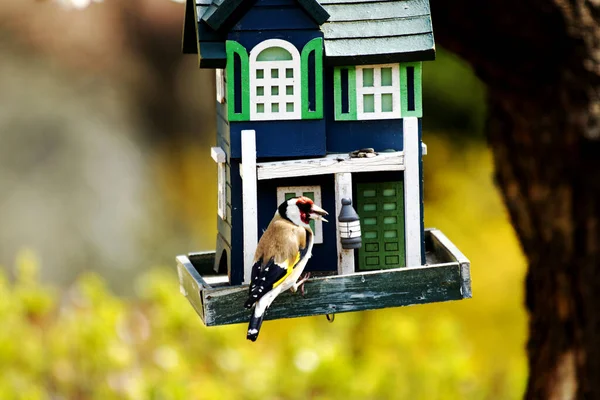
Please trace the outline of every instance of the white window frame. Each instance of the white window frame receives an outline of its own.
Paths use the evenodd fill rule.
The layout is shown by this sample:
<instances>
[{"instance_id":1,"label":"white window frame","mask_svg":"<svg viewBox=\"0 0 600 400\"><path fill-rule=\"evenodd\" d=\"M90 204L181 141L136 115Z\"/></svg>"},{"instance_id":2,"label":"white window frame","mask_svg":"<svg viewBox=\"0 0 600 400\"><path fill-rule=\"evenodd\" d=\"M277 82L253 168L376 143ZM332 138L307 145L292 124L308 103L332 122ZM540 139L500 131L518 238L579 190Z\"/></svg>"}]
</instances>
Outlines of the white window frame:
<instances>
[{"instance_id":1,"label":"white window frame","mask_svg":"<svg viewBox=\"0 0 600 400\"><path fill-rule=\"evenodd\" d=\"M378 65L365 65L356 67L356 96L357 120L397 119L401 117L400 75L399 68L399 64L382 64ZM392 68L392 86L381 86L381 72L382 68ZM381 94L392 94L392 111L382 112ZM364 69L373 69L373 87L363 87L363 73ZM374 94L374 112L364 112L364 95Z\"/></svg>"},{"instance_id":2,"label":"white window frame","mask_svg":"<svg viewBox=\"0 0 600 400\"><path fill-rule=\"evenodd\" d=\"M322 205L321 186L316 185L314 186L291 186L277 187L277 205L279 205L285 201L285 193L294 193L296 197L302 196L305 192L314 192L314 203L320 206ZM314 242L316 244L323 244L323 228L322 226L323 222L315 219Z\"/></svg>"},{"instance_id":3,"label":"white window frame","mask_svg":"<svg viewBox=\"0 0 600 400\"><path fill-rule=\"evenodd\" d=\"M258 44L251 50L249 59L250 73L250 120L290 120L301 119L301 88L300 84L301 78L301 57L295 46L288 42L280 39L269 39ZM293 60L269 61L257 61L257 57L264 50L272 47L279 47L289 52ZM293 86L293 95L286 94L286 86ZM286 69L292 69L293 73L292 78L286 78ZM278 70L278 78L271 78L271 70ZM271 95L271 87L278 87L278 95ZM271 104L278 104L279 112L272 112ZM293 103L293 111L287 113L287 103ZM258 95L256 90L259 86L264 88L263 95ZM259 113L257 109L259 104L264 104L264 112ZM263 78L257 78L257 70L263 70Z\"/></svg>"},{"instance_id":4,"label":"white window frame","mask_svg":"<svg viewBox=\"0 0 600 400\"><path fill-rule=\"evenodd\" d=\"M211 147L211 156L217 164L217 179L218 199L217 197L218 215L222 220L227 221L227 194L226 167L226 155L224 151L219 147Z\"/></svg>"},{"instance_id":5,"label":"white window frame","mask_svg":"<svg viewBox=\"0 0 600 400\"><path fill-rule=\"evenodd\" d=\"M225 84L225 73L223 69L216 69L216 99L220 104L224 104L225 100L225 95L226 91Z\"/></svg>"}]
</instances>

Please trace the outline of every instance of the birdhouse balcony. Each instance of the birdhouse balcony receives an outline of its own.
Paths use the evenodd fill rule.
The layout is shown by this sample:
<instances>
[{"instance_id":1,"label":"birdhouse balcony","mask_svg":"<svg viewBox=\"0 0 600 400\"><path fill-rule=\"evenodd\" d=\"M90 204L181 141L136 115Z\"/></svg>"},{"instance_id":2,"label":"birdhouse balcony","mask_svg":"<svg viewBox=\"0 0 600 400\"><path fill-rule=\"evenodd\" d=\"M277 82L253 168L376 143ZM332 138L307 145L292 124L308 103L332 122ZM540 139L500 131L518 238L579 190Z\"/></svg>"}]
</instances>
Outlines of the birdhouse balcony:
<instances>
[{"instance_id":1,"label":"birdhouse balcony","mask_svg":"<svg viewBox=\"0 0 600 400\"><path fill-rule=\"evenodd\" d=\"M289 318L367 310L464 299L471 297L470 262L442 232L436 229L425 230L425 265L420 266L354 273L343 275L333 273L309 279L305 284L305 294L287 292L282 294L274 301L266 315L266 319ZM177 264L181 293L187 298L206 326L214 326L247 322L251 313L242 306L248 295L248 285L230 285L228 275L216 275L213 266L215 259L215 251L177 256Z\"/></svg>"}]
</instances>

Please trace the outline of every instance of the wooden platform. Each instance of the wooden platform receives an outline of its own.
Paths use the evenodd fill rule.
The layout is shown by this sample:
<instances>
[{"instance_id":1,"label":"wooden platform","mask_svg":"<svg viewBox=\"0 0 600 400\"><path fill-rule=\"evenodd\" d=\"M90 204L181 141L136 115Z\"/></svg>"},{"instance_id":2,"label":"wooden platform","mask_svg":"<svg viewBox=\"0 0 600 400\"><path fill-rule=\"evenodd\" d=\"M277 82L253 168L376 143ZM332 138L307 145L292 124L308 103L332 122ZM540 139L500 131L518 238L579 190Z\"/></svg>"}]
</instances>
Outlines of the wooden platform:
<instances>
[{"instance_id":1,"label":"wooden platform","mask_svg":"<svg viewBox=\"0 0 600 400\"><path fill-rule=\"evenodd\" d=\"M310 279L305 285L305 296L289 292L283 293L276 299L267 312L266 319L290 318L314 315L328 314L456 300L471 298L470 262L441 231L434 229L426 230L426 253L427 265L418 267L403 268L364 272L341 276L335 275ZM251 313L243 307L248 294L248 285L229 286L226 276L215 276L212 270L215 252L208 252L177 256L177 263L181 292L186 297L207 326L214 326L247 322Z\"/></svg>"}]
</instances>

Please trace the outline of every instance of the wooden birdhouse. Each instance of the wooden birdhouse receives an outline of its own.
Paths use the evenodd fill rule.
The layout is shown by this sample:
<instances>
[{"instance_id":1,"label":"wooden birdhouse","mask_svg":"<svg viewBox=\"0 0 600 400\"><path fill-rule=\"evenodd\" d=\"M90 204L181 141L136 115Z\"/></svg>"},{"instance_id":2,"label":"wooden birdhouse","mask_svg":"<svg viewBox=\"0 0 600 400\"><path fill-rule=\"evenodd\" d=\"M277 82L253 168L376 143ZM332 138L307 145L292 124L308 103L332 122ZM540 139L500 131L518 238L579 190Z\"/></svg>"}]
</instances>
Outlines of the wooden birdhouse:
<instances>
[{"instance_id":1,"label":"wooden birdhouse","mask_svg":"<svg viewBox=\"0 0 600 400\"><path fill-rule=\"evenodd\" d=\"M422 96L422 62L436 57L428 0L187 0L183 42L184 53L197 53L200 68L216 69L217 144L210 152L218 168L217 251L177 257L182 291L208 326L248 321L249 311L243 308L255 249L260 236L269 223L278 204L299 194L310 198L331 214L330 223L312 222L316 241L307 268L316 277L306 282L306 296L283 294L272 304L266 319L335 313L458 299L471 297L469 262L440 231L423 229L423 158L427 147L421 142Z\"/></svg>"}]
</instances>

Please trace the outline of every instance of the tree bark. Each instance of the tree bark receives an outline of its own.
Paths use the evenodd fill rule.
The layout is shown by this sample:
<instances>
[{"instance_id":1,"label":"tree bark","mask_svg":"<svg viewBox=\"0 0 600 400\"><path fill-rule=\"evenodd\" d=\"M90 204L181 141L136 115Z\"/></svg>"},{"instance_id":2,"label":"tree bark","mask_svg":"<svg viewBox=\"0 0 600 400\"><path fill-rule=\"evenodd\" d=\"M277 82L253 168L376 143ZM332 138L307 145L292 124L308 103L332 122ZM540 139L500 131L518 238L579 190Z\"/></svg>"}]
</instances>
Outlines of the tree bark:
<instances>
[{"instance_id":1,"label":"tree bark","mask_svg":"<svg viewBox=\"0 0 600 400\"><path fill-rule=\"evenodd\" d=\"M447 1L432 0L432 8L437 42L467 60L488 88L488 113L487 136L494 155L497 181L529 265L526 286L526 304L530 317L530 335L527 347L530 373L526 395L528 399L584 399L600 398L600 66L600 2L580 0L482 1L468 0Z\"/></svg>"}]
</instances>

